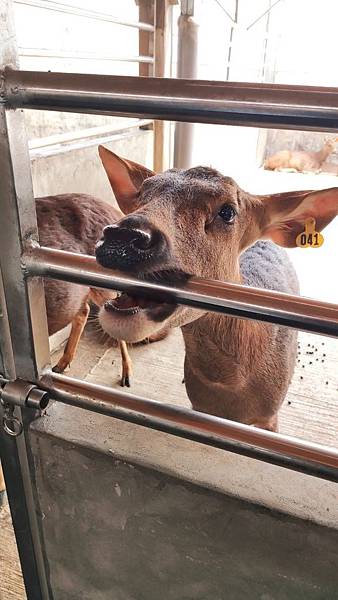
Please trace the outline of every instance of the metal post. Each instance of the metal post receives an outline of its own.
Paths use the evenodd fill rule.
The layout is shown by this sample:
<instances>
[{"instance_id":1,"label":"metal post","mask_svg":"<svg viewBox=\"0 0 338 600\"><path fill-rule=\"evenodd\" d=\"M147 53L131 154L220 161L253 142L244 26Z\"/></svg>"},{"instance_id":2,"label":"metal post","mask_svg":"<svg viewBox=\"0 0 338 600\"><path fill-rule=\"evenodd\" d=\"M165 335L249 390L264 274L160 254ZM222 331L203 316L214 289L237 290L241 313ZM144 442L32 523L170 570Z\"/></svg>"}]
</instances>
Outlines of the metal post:
<instances>
[{"instance_id":1,"label":"metal post","mask_svg":"<svg viewBox=\"0 0 338 600\"><path fill-rule=\"evenodd\" d=\"M178 21L178 45L177 78L193 79L197 79L197 60L198 38L198 26L193 18L194 2L191 0L182 0L181 7L181 14ZM192 156L194 123L176 123L175 127L174 148L174 168L189 168L192 163Z\"/></svg>"},{"instance_id":2,"label":"metal post","mask_svg":"<svg viewBox=\"0 0 338 600\"><path fill-rule=\"evenodd\" d=\"M0 197L2 229L0 239L0 266L2 277L0 289L1 321L1 330L8 334L0 338L1 352L3 359L3 375L8 379L21 378L31 381L40 376L49 364L49 354L44 294L42 282L39 278L26 282L22 274L21 257L26 244L37 239L37 227L28 151L22 114L18 111L8 111L5 106L4 90L0 88ZM33 479L32 459L29 440L29 426L34 411L16 407L14 414L8 417L9 408L1 404L0 409L2 417L20 425L21 433L10 435L4 431L1 418L0 437L1 455L9 502L27 594L28 600L47 600L51 597L47 583L46 568L42 539L36 516L38 505ZM17 61L11 0L0 0L0 66L16 66Z\"/></svg>"}]
</instances>

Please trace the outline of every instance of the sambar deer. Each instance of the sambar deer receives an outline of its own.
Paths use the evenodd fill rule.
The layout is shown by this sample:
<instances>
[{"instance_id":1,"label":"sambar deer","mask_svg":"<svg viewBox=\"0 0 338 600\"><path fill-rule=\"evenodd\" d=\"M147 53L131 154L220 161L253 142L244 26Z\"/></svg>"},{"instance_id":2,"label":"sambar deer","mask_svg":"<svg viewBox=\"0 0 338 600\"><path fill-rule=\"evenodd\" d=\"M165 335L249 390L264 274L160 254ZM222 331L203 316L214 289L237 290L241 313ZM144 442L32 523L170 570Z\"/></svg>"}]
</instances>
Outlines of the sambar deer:
<instances>
[{"instance_id":1,"label":"sambar deer","mask_svg":"<svg viewBox=\"0 0 338 600\"><path fill-rule=\"evenodd\" d=\"M104 226L121 218L121 214L118 209L101 200L85 194L71 193L38 198L36 200L36 208L40 245L81 254L94 255L95 244L100 237ZM71 332L62 356L53 370L57 372L63 372L71 363L75 355L79 342L90 312L90 301L99 306L109 299L116 297L116 292L108 290L98 289L72 283L50 279L44 281L49 336L71 324ZM129 385L132 366L125 341L119 341L122 359L122 374L121 385Z\"/></svg>"},{"instance_id":2,"label":"sambar deer","mask_svg":"<svg viewBox=\"0 0 338 600\"><path fill-rule=\"evenodd\" d=\"M94 255L95 245L101 236L103 227L121 219L122 215L116 208L101 200L85 194L71 193L38 198L36 198L36 208L40 245L81 254ZM62 356L52 370L62 373L71 363L74 358L79 342L90 312L90 301L99 306L108 300L116 297L117 293L113 291L93 288L64 281L45 279L44 283L49 336L71 324L71 332ZM132 371L132 364L125 341L120 339L119 343L122 360L122 371L121 386L130 385L130 379ZM159 340L166 336L168 331L164 330L153 336L145 336L150 342ZM5 489L5 485L0 464L0 506Z\"/></svg>"},{"instance_id":3,"label":"sambar deer","mask_svg":"<svg viewBox=\"0 0 338 600\"><path fill-rule=\"evenodd\" d=\"M278 246L294 247L297 235L304 229L304 221L309 217L316 218L316 229L321 230L338 214L338 188L321 191L299 191L259 196L245 192L231 179L208 167L199 167L182 170L173 169L161 174L151 174L141 166L120 158L101 146L99 152L120 208L127 216L104 229L103 237L96 247L96 260L105 267L130 273L147 280L181 280L191 275L234 282L294 294L299 293L297 276L285 251ZM294 369L297 350L297 332L289 328L171 304L158 303L124 293L116 300L108 301L100 310L99 318L102 328L111 336L133 342L154 333L164 326L182 328L186 351L184 368L186 389L193 408L200 411L274 431L278 431L278 412L285 397Z\"/></svg>"},{"instance_id":4,"label":"sambar deer","mask_svg":"<svg viewBox=\"0 0 338 600\"><path fill-rule=\"evenodd\" d=\"M267 158L264 163L264 169L269 170L295 172L301 172L305 173L310 172L318 173L322 170L322 166L330 155L335 151L335 146L338 141L338 137L326 140L324 144L320 150L316 152L305 151L303 150L298 151L282 150Z\"/></svg>"}]
</instances>

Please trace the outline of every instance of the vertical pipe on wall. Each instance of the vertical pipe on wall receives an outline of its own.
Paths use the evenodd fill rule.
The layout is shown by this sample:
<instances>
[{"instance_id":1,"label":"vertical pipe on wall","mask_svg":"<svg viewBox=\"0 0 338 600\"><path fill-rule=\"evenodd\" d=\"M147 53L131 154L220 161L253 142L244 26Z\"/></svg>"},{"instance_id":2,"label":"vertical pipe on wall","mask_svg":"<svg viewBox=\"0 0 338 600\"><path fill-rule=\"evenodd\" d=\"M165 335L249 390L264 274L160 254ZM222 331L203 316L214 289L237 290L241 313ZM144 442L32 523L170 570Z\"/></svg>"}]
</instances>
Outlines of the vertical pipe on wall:
<instances>
[{"instance_id":1,"label":"vertical pipe on wall","mask_svg":"<svg viewBox=\"0 0 338 600\"><path fill-rule=\"evenodd\" d=\"M178 42L177 75L178 78L197 79L197 62L198 40L198 26L196 22L193 18L194 5L193 1L182 1L181 6L181 14L178 21ZM174 168L188 168L191 166L192 158L194 123L181 123L175 124L174 149Z\"/></svg>"}]
</instances>

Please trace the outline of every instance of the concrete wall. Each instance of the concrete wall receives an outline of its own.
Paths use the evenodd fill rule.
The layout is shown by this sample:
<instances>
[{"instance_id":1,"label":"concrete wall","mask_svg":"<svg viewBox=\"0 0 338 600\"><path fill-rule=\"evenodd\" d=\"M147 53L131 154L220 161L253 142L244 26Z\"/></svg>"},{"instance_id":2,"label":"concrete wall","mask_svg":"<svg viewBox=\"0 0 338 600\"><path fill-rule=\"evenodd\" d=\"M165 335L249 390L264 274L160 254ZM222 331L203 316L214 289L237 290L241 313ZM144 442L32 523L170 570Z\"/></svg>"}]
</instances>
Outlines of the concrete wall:
<instances>
[{"instance_id":1,"label":"concrete wall","mask_svg":"<svg viewBox=\"0 0 338 600\"><path fill-rule=\"evenodd\" d=\"M124 26L100 19L94 19L53 10L51 6L37 7L14 2L16 34L19 51L20 65L21 69L84 73L138 75L140 65L136 62L124 62L118 58L134 57L138 55L138 29ZM111 202L113 197L97 155L96 148L92 146L65 153L60 146L60 153L50 157L35 159L32 163L32 171L35 196L48 195L69 192L82 192L92 194ZM129 121L114 117L45 111L34 111L26 110L25 119L28 140L36 140L56 134L78 132L82 130L103 125L112 127L118 123ZM153 133L135 130L117 137L107 145L121 155L146 164L152 168L152 151ZM134 0L120 0L113 3L108 0L100 0L99 6L94 6L90 0L73 0L67 4L84 10L95 11L109 14L125 21L138 21L138 7ZM50 56L40 56L47 50Z\"/></svg>"},{"instance_id":2,"label":"concrete wall","mask_svg":"<svg viewBox=\"0 0 338 600\"><path fill-rule=\"evenodd\" d=\"M338 533L309 523L289 518L177 479L162 472L133 463L114 453L114 446L107 455L35 430L30 434L36 458L36 480L40 504L39 513L47 551L50 580L54 600L199 600L314 600L335 598L338 587ZM110 418L112 432L117 423Z\"/></svg>"},{"instance_id":3,"label":"concrete wall","mask_svg":"<svg viewBox=\"0 0 338 600\"><path fill-rule=\"evenodd\" d=\"M113 202L113 193L98 155L97 145L90 147L32 161L32 172L34 193L36 197L47 195L75 192L81 192L91 194L109 202ZM153 160L153 132L139 130L117 137L105 145L121 156L128 158L152 168Z\"/></svg>"}]
</instances>

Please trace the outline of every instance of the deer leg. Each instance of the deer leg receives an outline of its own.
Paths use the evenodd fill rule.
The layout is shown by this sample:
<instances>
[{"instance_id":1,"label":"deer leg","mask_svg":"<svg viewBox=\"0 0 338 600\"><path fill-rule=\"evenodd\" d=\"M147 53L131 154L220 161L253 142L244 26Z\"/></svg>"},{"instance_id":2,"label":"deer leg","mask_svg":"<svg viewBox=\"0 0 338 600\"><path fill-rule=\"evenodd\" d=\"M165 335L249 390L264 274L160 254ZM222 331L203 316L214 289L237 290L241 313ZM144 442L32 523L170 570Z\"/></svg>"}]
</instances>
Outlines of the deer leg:
<instances>
[{"instance_id":1,"label":"deer leg","mask_svg":"<svg viewBox=\"0 0 338 600\"><path fill-rule=\"evenodd\" d=\"M132 361L129 354L126 342L123 340L119 340L119 346L121 354L122 362L122 371L121 386L123 387L125 386L130 387L130 380L132 373Z\"/></svg>"},{"instance_id":2,"label":"deer leg","mask_svg":"<svg viewBox=\"0 0 338 600\"><path fill-rule=\"evenodd\" d=\"M128 351L127 343L123 340L119 340L118 345L120 350L122 363L122 373L120 385L123 387L125 386L130 387L130 383L132 372L132 361ZM94 288L90 288L90 299L98 306L102 306L106 300L109 300L117 294Z\"/></svg>"},{"instance_id":3,"label":"deer leg","mask_svg":"<svg viewBox=\"0 0 338 600\"><path fill-rule=\"evenodd\" d=\"M163 340L164 339L168 336L169 332L169 328L165 327L156 333L141 341L140 343L145 344L152 343Z\"/></svg>"},{"instance_id":4,"label":"deer leg","mask_svg":"<svg viewBox=\"0 0 338 600\"><path fill-rule=\"evenodd\" d=\"M64 351L63 355L56 365L54 366L53 371L57 373L62 373L70 365L74 358L78 345L89 315L90 309L88 302L88 295L84 300L78 312L73 319L71 326L71 332Z\"/></svg>"},{"instance_id":5,"label":"deer leg","mask_svg":"<svg viewBox=\"0 0 338 600\"><path fill-rule=\"evenodd\" d=\"M254 423L252 423L252 426L263 429L273 432L278 433L279 430L278 415L274 415L274 416L268 419L261 419L261 420Z\"/></svg>"},{"instance_id":6,"label":"deer leg","mask_svg":"<svg viewBox=\"0 0 338 600\"><path fill-rule=\"evenodd\" d=\"M4 500L6 488L5 483L2 468L0 462L0 508Z\"/></svg>"}]
</instances>

